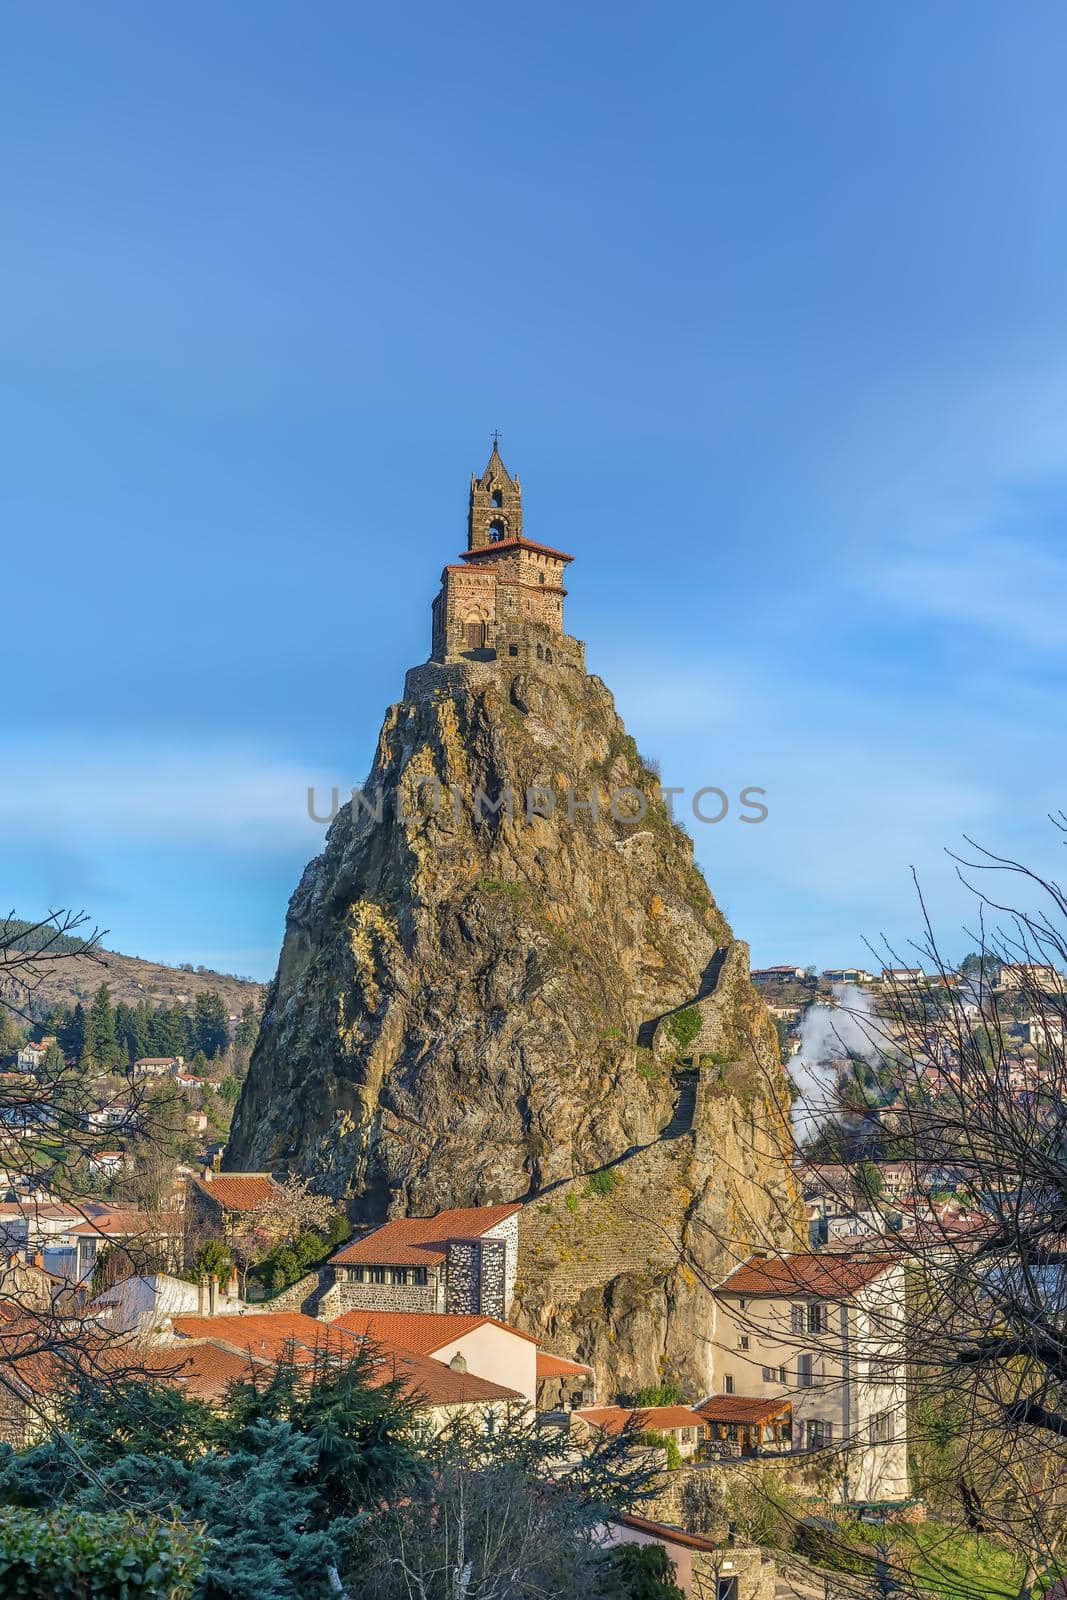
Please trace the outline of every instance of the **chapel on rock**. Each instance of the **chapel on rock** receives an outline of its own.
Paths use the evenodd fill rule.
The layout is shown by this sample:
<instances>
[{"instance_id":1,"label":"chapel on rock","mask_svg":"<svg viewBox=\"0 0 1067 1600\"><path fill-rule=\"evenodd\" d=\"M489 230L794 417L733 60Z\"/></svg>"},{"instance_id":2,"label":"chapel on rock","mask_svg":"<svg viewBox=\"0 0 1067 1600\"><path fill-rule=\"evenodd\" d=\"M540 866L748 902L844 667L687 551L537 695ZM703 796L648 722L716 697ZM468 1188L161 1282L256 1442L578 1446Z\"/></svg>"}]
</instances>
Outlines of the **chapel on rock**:
<instances>
[{"instance_id":1,"label":"chapel on rock","mask_svg":"<svg viewBox=\"0 0 1067 1600\"><path fill-rule=\"evenodd\" d=\"M584 671L584 646L563 631L564 571L572 556L524 536L520 479L507 473L495 437L491 455L482 477L472 476L469 499L467 547L458 563L447 565L442 574L442 587L433 604L432 660L443 663L497 660L518 666L575 667Z\"/></svg>"}]
</instances>

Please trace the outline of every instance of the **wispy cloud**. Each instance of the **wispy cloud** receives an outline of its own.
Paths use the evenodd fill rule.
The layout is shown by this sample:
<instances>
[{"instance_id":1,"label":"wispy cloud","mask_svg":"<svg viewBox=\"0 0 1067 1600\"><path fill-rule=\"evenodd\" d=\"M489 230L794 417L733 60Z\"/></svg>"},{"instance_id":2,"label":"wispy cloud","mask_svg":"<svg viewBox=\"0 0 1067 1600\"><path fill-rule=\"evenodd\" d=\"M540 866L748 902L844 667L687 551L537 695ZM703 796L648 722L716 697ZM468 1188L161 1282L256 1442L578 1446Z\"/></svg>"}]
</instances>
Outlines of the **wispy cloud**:
<instances>
[{"instance_id":1,"label":"wispy cloud","mask_svg":"<svg viewBox=\"0 0 1067 1600\"><path fill-rule=\"evenodd\" d=\"M1067 558L1030 540L1002 535L980 535L947 549L902 555L889 562L875 578L883 593L900 608L918 616L983 629L1039 649L1062 650L1067 642L1063 618L1067 615Z\"/></svg>"},{"instance_id":2,"label":"wispy cloud","mask_svg":"<svg viewBox=\"0 0 1067 1600\"><path fill-rule=\"evenodd\" d=\"M216 846L236 851L286 852L305 847L309 856L319 848L322 832L307 817L307 789L316 784L320 795L329 791L325 773L260 750L209 741L199 745L139 739L127 741L63 742L17 741L4 750L10 776L0 793L0 828L9 847L19 842L53 848L57 839L79 857L115 846L152 846L161 850L196 845Z\"/></svg>"}]
</instances>

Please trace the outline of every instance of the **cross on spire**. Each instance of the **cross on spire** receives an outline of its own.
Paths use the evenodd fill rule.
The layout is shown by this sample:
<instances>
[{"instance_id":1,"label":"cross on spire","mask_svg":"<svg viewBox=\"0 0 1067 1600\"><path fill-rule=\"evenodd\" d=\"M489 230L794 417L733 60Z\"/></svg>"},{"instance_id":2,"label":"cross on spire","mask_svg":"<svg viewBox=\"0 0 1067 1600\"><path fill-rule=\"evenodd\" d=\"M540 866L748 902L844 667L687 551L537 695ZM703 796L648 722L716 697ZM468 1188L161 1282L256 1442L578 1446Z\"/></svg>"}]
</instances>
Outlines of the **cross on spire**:
<instances>
[{"instance_id":1,"label":"cross on spire","mask_svg":"<svg viewBox=\"0 0 1067 1600\"><path fill-rule=\"evenodd\" d=\"M494 429L491 436L493 448L498 452L498 448L500 436L499 430Z\"/></svg>"}]
</instances>

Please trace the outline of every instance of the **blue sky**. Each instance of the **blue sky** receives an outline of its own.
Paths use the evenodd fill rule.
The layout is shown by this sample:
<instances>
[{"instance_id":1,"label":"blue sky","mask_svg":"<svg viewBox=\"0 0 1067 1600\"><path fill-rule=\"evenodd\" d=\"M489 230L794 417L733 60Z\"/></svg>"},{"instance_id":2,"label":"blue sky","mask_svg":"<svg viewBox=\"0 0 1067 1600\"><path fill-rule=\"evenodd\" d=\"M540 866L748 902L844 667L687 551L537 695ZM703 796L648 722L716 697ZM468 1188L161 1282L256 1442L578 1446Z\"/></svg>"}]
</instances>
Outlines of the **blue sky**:
<instances>
[{"instance_id":1,"label":"blue sky","mask_svg":"<svg viewBox=\"0 0 1067 1600\"><path fill-rule=\"evenodd\" d=\"M909 866L917 867L950 949L965 949L969 906L942 851L966 833L1056 871L1060 853L1044 815L1063 802L1067 480L1067 105L1061 89L1067 18L1059 4L681 4L674 7L438 5L61 3L8 10L1 49L0 511L11 666L4 700L0 886L20 912L84 905L124 951L268 976L274 967L288 895L322 834L305 816L306 786L360 781L405 667L425 657L439 567L463 545L467 475L484 464L493 427L524 484L527 532L575 552L568 618L639 742L673 784L767 789L768 822L695 828L698 861L756 961L853 962L881 932L901 944L918 926Z\"/></svg>"}]
</instances>

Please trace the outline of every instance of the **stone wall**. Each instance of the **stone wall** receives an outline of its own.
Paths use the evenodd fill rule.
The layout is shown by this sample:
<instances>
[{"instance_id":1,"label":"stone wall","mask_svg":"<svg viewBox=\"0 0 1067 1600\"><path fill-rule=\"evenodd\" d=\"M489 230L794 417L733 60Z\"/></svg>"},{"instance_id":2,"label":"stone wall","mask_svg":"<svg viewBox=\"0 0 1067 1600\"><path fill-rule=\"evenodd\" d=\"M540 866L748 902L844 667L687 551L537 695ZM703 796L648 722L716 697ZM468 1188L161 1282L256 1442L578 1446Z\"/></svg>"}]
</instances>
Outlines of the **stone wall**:
<instances>
[{"instance_id":1,"label":"stone wall","mask_svg":"<svg viewBox=\"0 0 1067 1600\"><path fill-rule=\"evenodd\" d=\"M439 1309L436 1279L431 1278L426 1285L382 1284L351 1282L339 1277L336 1281L331 1296L331 1316L354 1310L383 1311L402 1313L409 1312L435 1312Z\"/></svg>"}]
</instances>

